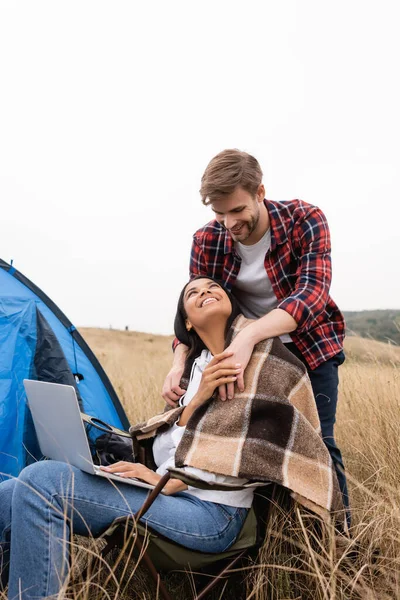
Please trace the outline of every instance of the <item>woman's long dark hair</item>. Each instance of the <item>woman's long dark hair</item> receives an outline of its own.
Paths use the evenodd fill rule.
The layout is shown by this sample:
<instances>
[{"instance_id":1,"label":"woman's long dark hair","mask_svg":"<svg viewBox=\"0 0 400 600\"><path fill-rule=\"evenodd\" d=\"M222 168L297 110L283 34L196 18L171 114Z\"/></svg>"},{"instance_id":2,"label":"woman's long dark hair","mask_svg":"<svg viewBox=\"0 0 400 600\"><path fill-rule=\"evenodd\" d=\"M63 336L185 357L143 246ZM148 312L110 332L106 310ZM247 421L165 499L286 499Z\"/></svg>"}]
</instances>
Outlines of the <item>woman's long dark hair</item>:
<instances>
[{"instance_id":1,"label":"woman's long dark hair","mask_svg":"<svg viewBox=\"0 0 400 600\"><path fill-rule=\"evenodd\" d=\"M232 308L232 312L228 319L225 332L225 336L236 317L241 313L241 311L237 301L230 291L227 290L223 282L220 281L211 277L199 275L191 279L183 288L180 294L178 302L177 311L174 322L174 329L176 338L182 343L189 347L188 359L198 356L205 347L203 342L193 328L188 332L186 328L186 323L187 315L184 306L184 294L188 284L198 279L208 279L218 284L226 293L230 301Z\"/></svg>"}]
</instances>

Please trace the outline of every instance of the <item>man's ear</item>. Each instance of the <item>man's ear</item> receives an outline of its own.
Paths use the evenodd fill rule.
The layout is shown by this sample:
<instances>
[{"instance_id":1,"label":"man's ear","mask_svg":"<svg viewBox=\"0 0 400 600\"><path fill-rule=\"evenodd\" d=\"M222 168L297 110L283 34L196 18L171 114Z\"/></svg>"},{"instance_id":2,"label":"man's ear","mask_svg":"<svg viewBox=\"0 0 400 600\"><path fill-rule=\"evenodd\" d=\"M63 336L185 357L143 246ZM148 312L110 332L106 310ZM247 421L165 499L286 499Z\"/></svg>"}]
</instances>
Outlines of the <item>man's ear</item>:
<instances>
[{"instance_id":1,"label":"man's ear","mask_svg":"<svg viewBox=\"0 0 400 600\"><path fill-rule=\"evenodd\" d=\"M185 324L187 331L189 332L192 328L193 327L190 321L188 320L190 319L186 319Z\"/></svg>"},{"instance_id":2,"label":"man's ear","mask_svg":"<svg viewBox=\"0 0 400 600\"><path fill-rule=\"evenodd\" d=\"M263 201L265 197L265 188L263 184L260 184L257 191L257 200L259 203L263 202Z\"/></svg>"}]
</instances>

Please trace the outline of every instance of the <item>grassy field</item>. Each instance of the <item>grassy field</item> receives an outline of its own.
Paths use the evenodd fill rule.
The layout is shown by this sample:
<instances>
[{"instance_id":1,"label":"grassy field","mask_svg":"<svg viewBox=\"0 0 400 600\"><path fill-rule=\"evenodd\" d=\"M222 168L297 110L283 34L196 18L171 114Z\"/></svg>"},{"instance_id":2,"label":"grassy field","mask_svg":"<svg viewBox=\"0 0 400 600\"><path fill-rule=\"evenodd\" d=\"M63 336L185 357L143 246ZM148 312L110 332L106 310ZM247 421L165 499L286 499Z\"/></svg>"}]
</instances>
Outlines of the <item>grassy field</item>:
<instances>
[{"instance_id":1,"label":"grassy field","mask_svg":"<svg viewBox=\"0 0 400 600\"><path fill-rule=\"evenodd\" d=\"M348 474L353 515L352 540L350 544L325 535L324 543L312 534L300 512L293 511L290 520L277 509L270 524L263 550L256 564L247 572L239 595L237 581L233 590L225 589L223 598L254 598L258 600L297 600L301 599L344 600L359 598L363 600L400 599L400 348L352 336L346 340L347 359L340 371L340 397L336 430L337 438L343 453ZM131 422L139 421L162 409L164 404L159 392L171 360L171 338L131 332L106 330L82 329L81 332L98 357L113 383ZM126 598L156 598L156 591L130 582ZM190 587L177 592L179 598L190 598Z\"/></svg>"},{"instance_id":2,"label":"grassy field","mask_svg":"<svg viewBox=\"0 0 400 600\"><path fill-rule=\"evenodd\" d=\"M362 338L351 337L346 340L346 361L340 369L340 396L336 431L337 439L343 453L348 475L353 517L351 540L339 539L329 530L316 534L307 515L295 508L289 514L276 507L269 521L264 545L256 561L230 580L226 588L219 588L211 598L229 600L390 600L400 600L400 348ZM132 332L92 329L80 329L83 335L99 359L110 378L132 424L162 410L164 405L160 392L165 375L170 367L172 338ZM157 591L142 569L131 563L122 577L121 567L111 581L107 582L107 568L103 568L95 585L80 584L76 578L67 595L77 600L133 599L150 600L159 598ZM167 582L176 600L186 600L192 597L191 584L186 575L174 574ZM82 538L78 538L82 556L94 549Z\"/></svg>"}]
</instances>

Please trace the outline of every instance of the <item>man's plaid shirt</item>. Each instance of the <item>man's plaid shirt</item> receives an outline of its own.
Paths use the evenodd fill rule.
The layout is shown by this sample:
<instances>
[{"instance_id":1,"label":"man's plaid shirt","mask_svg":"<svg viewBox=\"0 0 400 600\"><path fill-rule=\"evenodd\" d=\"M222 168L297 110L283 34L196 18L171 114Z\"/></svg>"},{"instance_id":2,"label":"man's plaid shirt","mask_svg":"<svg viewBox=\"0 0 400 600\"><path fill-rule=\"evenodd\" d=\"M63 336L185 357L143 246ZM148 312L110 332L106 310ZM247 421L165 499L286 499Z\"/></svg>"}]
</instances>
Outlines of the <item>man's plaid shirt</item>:
<instances>
[{"instance_id":1,"label":"man's plaid shirt","mask_svg":"<svg viewBox=\"0 0 400 600\"><path fill-rule=\"evenodd\" d=\"M320 209L305 202L298 200L279 202L264 200L270 217L271 245L265 257L265 268L278 302L277 308L283 309L291 315L298 324L297 330L289 334L312 370L336 354L343 348L344 330L345 326L343 316L329 294L331 279L330 235L326 218ZM215 219L197 231L193 237L190 265L190 276L205 275L223 281L226 287L234 292L235 281L240 269L241 259L235 251L234 243L230 235Z\"/></svg>"}]
</instances>

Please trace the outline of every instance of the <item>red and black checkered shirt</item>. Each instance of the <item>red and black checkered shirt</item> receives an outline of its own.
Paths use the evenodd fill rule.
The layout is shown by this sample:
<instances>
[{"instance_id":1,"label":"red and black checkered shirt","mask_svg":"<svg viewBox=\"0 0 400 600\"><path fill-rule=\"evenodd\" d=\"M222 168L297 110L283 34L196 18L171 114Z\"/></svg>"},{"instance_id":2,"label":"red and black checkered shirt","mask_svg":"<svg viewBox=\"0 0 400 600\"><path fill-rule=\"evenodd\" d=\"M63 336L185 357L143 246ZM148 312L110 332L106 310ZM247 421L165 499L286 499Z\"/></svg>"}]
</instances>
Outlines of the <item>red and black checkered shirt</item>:
<instances>
[{"instance_id":1,"label":"red and black checkered shirt","mask_svg":"<svg viewBox=\"0 0 400 600\"><path fill-rule=\"evenodd\" d=\"M297 329L289 335L306 360L312 370L342 350L345 326L343 316L329 294L331 279L331 250L329 229L325 215L320 209L300 200L279 202L264 200L270 218L271 244L264 261L266 272L278 301L277 307L289 313L298 324ZM234 291L235 281L240 269L241 259L235 251L234 243L230 235L217 221L213 220L194 234L190 264L190 276L203 275L212 277L224 282L227 288Z\"/></svg>"}]
</instances>

